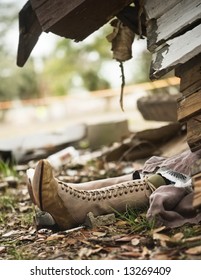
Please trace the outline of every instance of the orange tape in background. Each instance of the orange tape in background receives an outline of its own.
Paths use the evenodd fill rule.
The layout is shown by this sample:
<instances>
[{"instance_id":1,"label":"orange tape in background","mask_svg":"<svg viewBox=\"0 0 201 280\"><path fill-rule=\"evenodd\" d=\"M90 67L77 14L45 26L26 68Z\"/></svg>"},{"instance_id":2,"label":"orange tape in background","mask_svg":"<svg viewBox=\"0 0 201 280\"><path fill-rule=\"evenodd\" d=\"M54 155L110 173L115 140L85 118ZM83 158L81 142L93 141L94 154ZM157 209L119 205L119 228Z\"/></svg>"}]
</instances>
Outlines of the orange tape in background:
<instances>
[{"instance_id":1,"label":"orange tape in background","mask_svg":"<svg viewBox=\"0 0 201 280\"><path fill-rule=\"evenodd\" d=\"M139 90L143 90L148 91L160 88L163 88L171 86L176 86L180 84L180 79L176 77L172 77L166 79L149 82L142 83L126 86L124 88L124 94L132 94L136 91ZM56 101L68 98L74 98L71 96L51 96L53 97L48 97L33 99L20 100L21 104L25 106L29 105L36 106L47 105L52 103ZM120 88L116 88L118 89L111 89L101 90L90 92L90 93L89 97L92 98L97 97L101 98L102 97L114 97L120 94ZM3 101L5 102L0 102L0 110L7 110L15 107L15 101Z\"/></svg>"}]
</instances>

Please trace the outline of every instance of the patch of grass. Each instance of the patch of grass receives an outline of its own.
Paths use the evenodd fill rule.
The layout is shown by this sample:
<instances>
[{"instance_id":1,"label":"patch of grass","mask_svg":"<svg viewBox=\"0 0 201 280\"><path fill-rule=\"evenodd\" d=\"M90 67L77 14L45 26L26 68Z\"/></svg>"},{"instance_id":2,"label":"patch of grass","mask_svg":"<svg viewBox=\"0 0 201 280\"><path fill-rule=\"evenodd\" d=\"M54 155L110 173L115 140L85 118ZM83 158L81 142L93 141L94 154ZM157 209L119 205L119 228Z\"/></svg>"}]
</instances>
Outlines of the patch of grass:
<instances>
[{"instance_id":1,"label":"patch of grass","mask_svg":"<svg viewBox=\"0 0 201 280\"><path fill-rule=\"evenodd\" d=\"M7 215L4 213L0 212L0 225L3 224L5 224L7 220Z\"/></svg>"},{"instance_id":2,"label":"patch of grass","mask_svg":"<svg viewBox=\"0 0 201 280\"><path fill-rule=\"evenodd\" d=\"M34 213L32 212L26 212L28 213L23 213L23 214L19 216L20 220L21 220L21 224L24 226L28 226L28 227L33 225L33 219Z\"/></svg>"},{"instance_id":3,"label":"patch of grass","mask_svg":"<svg viewBox=\"0 0 201 280\"><path fill-rule=\"evenodd\" d=\"M4 177L7 177L12 176L17 177L18 175L13 163L3 162L5 161L0 160L0 175Z\"/></svg>"},{"instance_id":4,"label":"patch of grass","mask_svg":"<svg viewBox=\"0 0 201 280\"><path fill-rule=\"evenodd\" d=\"M4 240L1 244L6 247L6 252L3 258L9 260L29 260L33 259L33 253L35 252L31 252L26 246L20 246L20 241L18 240L10 240L8 241Z\"/></svg>"},{"instance_id":5,"label":"patch of grass","mask_svg":"<svg viewBox=\"0 0 201 280\"><path fill-rule=\"evenodd\" d=\"M154 220L152 221L147 220L146 215L146 210L144 209L139 210L134 209L130 209L128 208L125 213L121 214L122 213L117 213L117 215L119 219L127 221L127 222L130 226L133 232L137 232L140 233L145 232L147 233L152 230L155 226L155 222Z\"/></svg>"},{"instance_id":6,"label":"patch of grass","mask_svg":"<svg viewBox=\"0 0 201 280\"><path fill-rule=\"evenodd\" d=\"M15 211L15 208L17 204L15 197L11 196L6 195L2 196L0 198L0 210L8 210Z\"/></svg>"},{"instance_id":7,"label":"patch of grass","mask_svg":"<svg viewBox=\"0 0 201 280\"><path fill-rule=\"evenodd\" d=\"M193 225L187 224L183 226L178 229L172 231L173 235L174 234L178 232L182 232L184 236L184 238L189 238L201 235L201 230L200 226L196 225Z\"/></svg>"},{"instance_id":8,"label":"patch of grass","mask_svg":"<svg viewBox=\"0 0 201 280\"><path fill-rule=\"evenodd\" d=\"M9 259L17 260L21 260L25 259L23 255L22 251L15 246L13 247L11 247L7 249L7 254L9 257Z\"/></svg>"}]
</instances>

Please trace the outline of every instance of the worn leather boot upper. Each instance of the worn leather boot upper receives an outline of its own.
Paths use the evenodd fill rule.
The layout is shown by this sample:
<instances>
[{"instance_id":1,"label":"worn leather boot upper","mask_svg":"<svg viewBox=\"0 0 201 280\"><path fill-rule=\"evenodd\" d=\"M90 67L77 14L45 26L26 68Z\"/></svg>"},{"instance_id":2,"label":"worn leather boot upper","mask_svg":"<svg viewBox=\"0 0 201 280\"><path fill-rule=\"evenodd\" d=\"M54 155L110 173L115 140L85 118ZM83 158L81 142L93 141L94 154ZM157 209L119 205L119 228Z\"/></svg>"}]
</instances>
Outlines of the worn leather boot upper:
<instances>
[{"instance_id":1,"label":"worn leather boot upper","mask_svg":"<svg viewBox=\"0 0 201 280\"><path fill-rule=\"evenodd\" d=\"M94 190L80 190L73 187L54 178L51 166L47 160L41 160L37 165L33 179L33 194L34 200L40 209L51 214L61 229L66 229L78 226L84 223L87 213L92 212L96 216L117 212L121 213L126 211L126 209L131 208L138 209L147 206L149 202L149 197L156 187L165 184L165 181L158 175L154 175L151 177L137 180L131 181Z\"/></svg>"}]
</instances>

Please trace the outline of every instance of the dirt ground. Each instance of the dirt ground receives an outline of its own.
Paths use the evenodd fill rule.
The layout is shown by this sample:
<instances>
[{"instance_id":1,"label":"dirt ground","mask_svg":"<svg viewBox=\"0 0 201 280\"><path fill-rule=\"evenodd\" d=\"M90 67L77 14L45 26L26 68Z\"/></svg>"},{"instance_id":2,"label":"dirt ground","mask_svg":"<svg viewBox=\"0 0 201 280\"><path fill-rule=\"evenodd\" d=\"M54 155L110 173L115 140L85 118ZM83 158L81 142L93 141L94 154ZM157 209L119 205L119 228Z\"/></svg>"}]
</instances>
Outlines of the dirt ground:
<instances>
[{"instance_id":1,"label":"dirt ground","mask_svg":"<svg viewBox=\"0 0 201 280\"><path fill-rule=\"evenodd\" d=\"M8 186L3 187L4 178L1 178L0 199L0 260L45 260L49 259L54 260L129 260L137 259L142 260L190 260L201 259L201 229L200 225L186 225L173 230L163 227L158 228L146 221L146 210L137 212L128 212L122 215L117 215L115 221L110 225L92 228L83 228L71 231L55 231L51 229L43 228L37 229L34 222L35 210L31 202L27 189L25 171L28 166L17 166L17 171L16 175L19 181L10 180ZM139 162L130 163L132 162L110 163L105 165L99 160L93 160L86 165L72 166L65 167L60 174L67 181L82 182L107 177L116 176L124 174L133 168L139 167Z\"/></svg>"}]
</instances>

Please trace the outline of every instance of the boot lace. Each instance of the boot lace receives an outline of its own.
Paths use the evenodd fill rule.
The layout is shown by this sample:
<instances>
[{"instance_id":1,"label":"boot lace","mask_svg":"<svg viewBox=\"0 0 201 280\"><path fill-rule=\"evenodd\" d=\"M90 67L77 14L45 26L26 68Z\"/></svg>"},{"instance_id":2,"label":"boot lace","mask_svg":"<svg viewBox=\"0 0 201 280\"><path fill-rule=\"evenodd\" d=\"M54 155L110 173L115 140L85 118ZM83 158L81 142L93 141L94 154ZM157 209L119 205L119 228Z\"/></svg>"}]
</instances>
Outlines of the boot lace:
<instances>
[{"instance_id":1,"label":"boot lace","mask_svg":"<svg viewBox=\"0 0 201 280\"><path fill-rule=\"evenodd\" d=\"M93 190L79 190L74 188L70 186L66 183L61 181L58 181L59 185L63 191L64 191L70 195L71 195L80 199L85 200L92 201L109 199L135 192L138 192L148 190L154 191L151 186L148 185L146 181L147 178L143 178L145 179L136 180L118 184L114 187L115 186L106 187L101 189Z\"/></svg>"}]
</instances>

